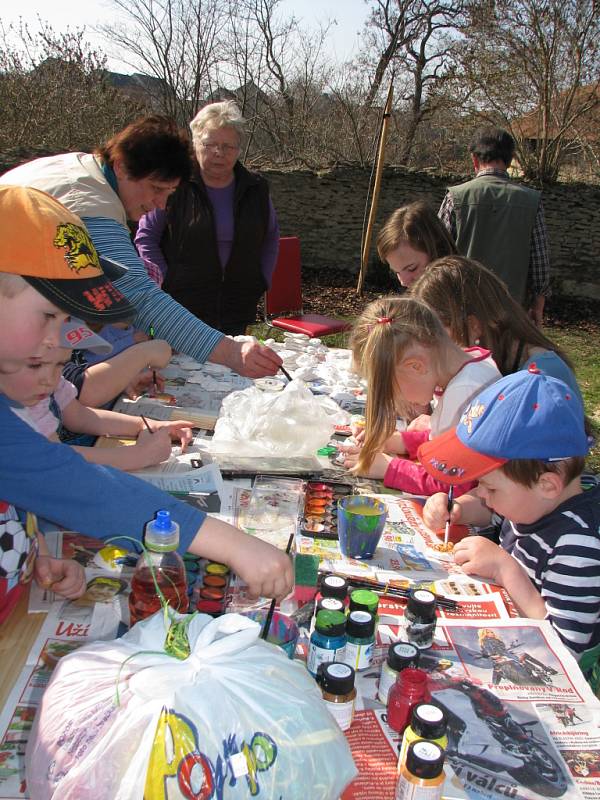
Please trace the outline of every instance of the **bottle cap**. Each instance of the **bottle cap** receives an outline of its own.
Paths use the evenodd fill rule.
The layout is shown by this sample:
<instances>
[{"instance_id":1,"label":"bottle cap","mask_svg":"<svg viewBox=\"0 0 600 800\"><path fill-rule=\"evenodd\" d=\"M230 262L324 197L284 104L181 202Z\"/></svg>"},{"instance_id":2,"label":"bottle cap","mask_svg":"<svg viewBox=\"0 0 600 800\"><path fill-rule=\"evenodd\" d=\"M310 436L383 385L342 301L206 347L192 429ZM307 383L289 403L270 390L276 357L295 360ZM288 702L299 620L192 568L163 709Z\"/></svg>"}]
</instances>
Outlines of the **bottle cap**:
<instances>
[{"instance_id":1,"label":"bottle cap","mask_svg":"<svg viewBox=\"0 0 600 800\"><path fill-rule=\"evenodd\" d=\"M171 520L170 512L166 510L159 510L156 514L156 518L146 525L144 542L147 548L154 551L161 552L175 551L179 543L179 526Z\"/></svg>"},{"instance_id":2,"label":"bottle cap","mask_svg":"<svg viewBox=\"0 0 600 800\"><path fill-rule=\"evenodd\" d=\"M354 689L355 675L354 669L348 665L341 663L334 662L321 664L318 669L317 680L323 691L336 695L344 695L348 694Z\"/></svg>"},{"instance_id":3,"label":"bottle cap","mask_svg":"<svg viewBox=\"0 0 600 800\"><path fill-rule=\"evenodd\" d=\"M418 740L411 743L408 747L406 759L406 767L409 773L423 779L432 779L437 777L442 773L444 761L444 750L436 742L425 740Z\"/></svg>"},{"instance_id":4,"label":"bottle cap","mask_svg":"<svg viewBox=\"0 0 600 800\"><path fill-rule=\"evenodd\" d=\"M344 604L340 599L333 597L321 597L317 605L317 613L321 610L339 611L344 613L345 609Z\"/></svg>"},{"instance_id":5,"label":"bottle cap","mask_svg":"<svg viewBox=\"0 0 600 800\"><path fill-rule=\"evenodd\" d=\"M415 615L423 618L433 620L435 618L436 604L436 599L434 594L428 589L410 589L407 605L407 609Z\"/></svg>"},{"instance_id":6,"label":"bottle cap","mask_svg":"<svg viewBox=\"0 0 600 800\"><path fill-rule=\"evenodd\" d=\"M431 703L418 703L412 711L412 716L410 725L417 736L422 739L434 740L442 737L446 734L447 720L446 715L442 708Z\"/></svg>"},{"instance_id":7,"label":"bottle cap","mask_svg":"<svg viewBox=\"0 0 600 800\"><path fill-rule=\"evenodd\" d=\"M322 597L327 597L336 598L342 601L346 599L348 588L347 581L342 577L335 575L328 575L323 578L321 582L320 590Z\"/></svg>"},{"instance_id":8,"label":"bottle cap","mask_svg":"<svg viewBox=\"0 0 600 800\"><path fill-rule=\"evenodd\" d=\"M375 617L367 611L358 610L350 612L346 625L346 632L348 636L359 638L369 638L374 635L375 625Z\"/></svg>"},{"instance_id":9,"label":"bottle cap","mask_svg":"<svg viewBox=\"0 0 600 800\"><path fill-rule=\"evenodd\" d=\"M346 627L346 617L344 613L340 611L322 610L317 613L315 621L315 629L320 633L329 637L335 637L344 635Z\"/></svg>"},{"instance_id":10,"label":"bottle cap","mask_svg":"<svg viewBox=\"0 0 600 800\"><path fill-rule=\"evenodd\" d=\"M404 642L391 643L388 650L387 661L388 666L394 671L399 672L408 667L418 665L419 657L419 650L412 644Z\"/></svg>"},{"instance_id":11,"label":"bottle cap","mask_svg":"<svg viewBox=\"0 0 600 800\"><path fill-rule=\"evenodd\" d=\"M379 598L374 592L364 589L357 589L352 591L350 597L350 611L360 610L369 612L374 615L377 613Z\"/></svg>"}]
</instances>

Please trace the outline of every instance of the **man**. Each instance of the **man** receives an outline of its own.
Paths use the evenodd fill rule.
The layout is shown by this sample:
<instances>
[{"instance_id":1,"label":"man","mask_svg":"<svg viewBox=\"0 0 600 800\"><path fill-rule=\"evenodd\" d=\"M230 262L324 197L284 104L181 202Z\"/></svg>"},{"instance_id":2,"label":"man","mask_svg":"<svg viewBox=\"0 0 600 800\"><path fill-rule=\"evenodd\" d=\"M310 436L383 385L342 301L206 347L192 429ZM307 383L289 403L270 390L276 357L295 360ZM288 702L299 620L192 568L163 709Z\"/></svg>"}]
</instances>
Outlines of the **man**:
<instances>
[{"instance_id":1,"label":"man","mask_svg":"<svg viewBox=\"0 0 600 800\"><path fill-rule=\"evenodd\" d=\"M164 209L169 196L190 171L189 144L173 122L165 117L151 116L138 120L113 136L96 154L70 153L34 160L9 171L0 178L0 184L29 186L51 194L82 219L99 254L124 265L128 271L114 283L136 309L135 327L145 332L153 329L157 338L166 339L175 350L184 352L201 362L208 360L228 366L240 374L253 378L275 374L282 360L269 348L255 342L235 342L202 322L160 289L148 276L131 240L128 222L137 222L142 215L156 208Z\"/></svg>"},{"instance_id":2,"label":"man","mask_svg":"<svg viewBox=\"0 0 600 800\"><path fill-rule=\"evenodd\" d=\"M549 293L549 261L546 229L540 192L511 181L507 171L514 155L515 141L508 132L500 128L486 127L477 131L469 147L476 177L466 183L449 188L440 208L439 216L455 240L460 254L478 260L497 274L507 285L512 296L527 309L537 325L542 325L545 300Z\"/></svg>"}]
</instances>

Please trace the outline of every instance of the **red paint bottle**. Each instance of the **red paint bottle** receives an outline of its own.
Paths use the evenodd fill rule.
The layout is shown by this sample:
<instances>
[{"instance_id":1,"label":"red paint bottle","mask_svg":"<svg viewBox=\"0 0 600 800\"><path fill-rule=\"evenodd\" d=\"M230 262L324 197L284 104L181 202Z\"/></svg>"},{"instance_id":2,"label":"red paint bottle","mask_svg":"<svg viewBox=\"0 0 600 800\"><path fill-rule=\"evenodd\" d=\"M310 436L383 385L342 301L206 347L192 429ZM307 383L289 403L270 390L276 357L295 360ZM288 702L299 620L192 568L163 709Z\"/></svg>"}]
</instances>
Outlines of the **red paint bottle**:
<instances>
[{"instance_id":1,"label":"red paint bottle","mask_svg":"<svg viewBox=\"0 0 600 800\"><path fill-rule=\"evenodd\" d=\"M389 691L387 709L387 721L390 727L399 733L403 733L404 729L410 724L412 710L418 703L430 701L430 696L426 672L417 668L405 668L398 676L395 682Z\"/></svg>"}]
</instances>

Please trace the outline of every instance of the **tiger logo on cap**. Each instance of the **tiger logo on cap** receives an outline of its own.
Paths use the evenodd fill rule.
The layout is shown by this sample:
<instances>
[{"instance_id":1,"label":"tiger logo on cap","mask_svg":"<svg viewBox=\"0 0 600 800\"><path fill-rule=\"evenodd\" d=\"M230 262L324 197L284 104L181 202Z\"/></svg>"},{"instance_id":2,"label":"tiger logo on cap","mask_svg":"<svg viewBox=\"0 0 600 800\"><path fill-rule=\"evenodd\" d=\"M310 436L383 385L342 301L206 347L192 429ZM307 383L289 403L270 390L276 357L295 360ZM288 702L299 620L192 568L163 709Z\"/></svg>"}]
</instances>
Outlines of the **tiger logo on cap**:
<instances>
[{"instance_id":1,"label":"tiger logo on cap","mask_svg":"<svg viewBox=\"0 0 600 800\"><path fill-rule=\"evenodd\" d=\"M70 268L77 273L86 268L91 267L101 271L97 252L87 232L84 228L73 223L62 223L57 226L57 232L53 242L54 246L66 248L65 258Z\"/></svg>"}]
</instances>

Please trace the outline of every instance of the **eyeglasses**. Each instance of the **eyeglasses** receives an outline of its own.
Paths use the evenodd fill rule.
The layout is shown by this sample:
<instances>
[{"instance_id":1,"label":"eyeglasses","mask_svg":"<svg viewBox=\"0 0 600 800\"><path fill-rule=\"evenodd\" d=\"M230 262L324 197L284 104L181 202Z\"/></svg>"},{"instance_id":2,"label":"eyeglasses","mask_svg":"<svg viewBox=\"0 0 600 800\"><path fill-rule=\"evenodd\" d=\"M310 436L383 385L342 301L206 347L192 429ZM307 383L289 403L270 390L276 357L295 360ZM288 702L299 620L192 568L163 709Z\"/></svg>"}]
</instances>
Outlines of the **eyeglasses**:
<instances>
[{"instance_id":1,"label":"eyeglasses","mask_svg":"<svg viewBox=\"0 0 600 800\"><path fill-rule=\"evenodd\" d=\"M222 144L210 142L201 142L200 145L203 150L208 151L215 153L221 152L227 156L233 155L235 153L239 152L240 148L241 147L233 145L227 144Z\"/></svg>"}]
</instances>

